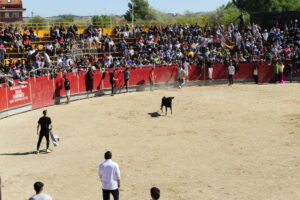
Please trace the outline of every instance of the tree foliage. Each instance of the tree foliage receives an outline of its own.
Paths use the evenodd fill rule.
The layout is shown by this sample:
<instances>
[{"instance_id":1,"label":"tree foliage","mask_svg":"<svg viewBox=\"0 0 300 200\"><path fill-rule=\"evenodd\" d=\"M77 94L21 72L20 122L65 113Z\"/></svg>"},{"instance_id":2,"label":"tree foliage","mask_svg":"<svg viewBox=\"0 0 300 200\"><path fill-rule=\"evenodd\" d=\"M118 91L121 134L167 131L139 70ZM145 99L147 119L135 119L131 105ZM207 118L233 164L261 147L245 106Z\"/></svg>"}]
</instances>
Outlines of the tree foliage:
<instances>
[{"instance_id":1,"label":"tree foliage","mask_svg":"<svg viewBox=\"0 0 300 200\"><path fill-rule=\"evenodd\" d=\"M282 11L300 11L300 1L298 0L233 0L233 3L240 9L251 13L256 12L263 12Z\"/></svg>"},{"instance_id":2,"label":"tree foliage","mask_svg":"<svg viewBox=\"0 0 300 200\"><path fill-rule=\"evenodd\" d=\"M28 22L31 23L46 23L47 21L47 19L40 16L35 16L31 18L30 18Z\"/></svg>"},{"instance_id":3,"label":"tree foliage","mask_svg":"<svg viewBox=\"0 0 300 200\"><path fill-rule=\"evenodd\" d=\"M75 16L73 15L61 15L57 17L59 18L55 21L58 22L74 22Z\"/></svg>"},{"instance_id":4,"label":"tree foliage","mask_svg":"<svg viewBox=\"0 0 300 200\"><path fill-rule=\"evenodd\" d=\"M131 0L130 4L129 2L128 5L129 9L125 14L124 16L127 21L131 21L132 19L132 14L133 12L134 20L153 20L155 19L153 11L155 10L151 8L150 7L148 0Z\"/></svg>"},{"instance_id":5,"label":"tree foliage","mask_svg":"<svg viewBox=\"0 0 300 200\"><path fill-rule=\"evenodd\" d=\"M110 22L110 18L112 18L108 15L96 15L98 16L93 16L92 19L92 23L96 25L101 24L106 24Z\"/></svg>"},{"instance_id":6,"label":"tree foliage","mask_svg":"<svg viewBox=\"0 0 300 200\"><path fill-rule=\"evenodd\" d=\"M238 8L231 2L230 2L226 5L224 5L218 8L215 15L215 23L219 23L222 24L227 25L231 23L238 23L239 21L238 17L240 16L240 12ZM244 13L245 18L246 22L249 22L250 20L250 16L248 13Z\"/></svg>"}]
</instances>

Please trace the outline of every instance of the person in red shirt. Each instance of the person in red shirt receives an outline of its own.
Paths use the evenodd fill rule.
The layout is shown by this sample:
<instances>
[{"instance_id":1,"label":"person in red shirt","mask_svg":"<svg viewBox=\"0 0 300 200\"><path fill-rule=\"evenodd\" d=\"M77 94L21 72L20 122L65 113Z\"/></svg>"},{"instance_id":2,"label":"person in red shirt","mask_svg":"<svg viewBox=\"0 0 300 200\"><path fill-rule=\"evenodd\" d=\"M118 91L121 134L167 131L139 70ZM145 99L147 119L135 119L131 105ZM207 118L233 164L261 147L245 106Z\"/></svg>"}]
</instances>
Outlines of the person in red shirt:
<instances>
[{"instance_id":1,"label":"person in red shirt","mask_svg":"<svg viewBox=\"0 0 300 200\"><path fill-rule=\"evenodd\" d=\"M154 83L156 76L154 71L154 67L152 67L152 68L149 75L150 83L150 90L153 91Z\"/></svg>"},{"instance_id":2,"label":"person in red shirt","mask_svg":"<svg viewBox=\"0 0 300 200\"><path fill-rule=\"evenodd\" d=\"M27 49L31 48L31 43L28 37L29 36L26 36L23 41L24 48Z\"/></svg>"}]
</instances>

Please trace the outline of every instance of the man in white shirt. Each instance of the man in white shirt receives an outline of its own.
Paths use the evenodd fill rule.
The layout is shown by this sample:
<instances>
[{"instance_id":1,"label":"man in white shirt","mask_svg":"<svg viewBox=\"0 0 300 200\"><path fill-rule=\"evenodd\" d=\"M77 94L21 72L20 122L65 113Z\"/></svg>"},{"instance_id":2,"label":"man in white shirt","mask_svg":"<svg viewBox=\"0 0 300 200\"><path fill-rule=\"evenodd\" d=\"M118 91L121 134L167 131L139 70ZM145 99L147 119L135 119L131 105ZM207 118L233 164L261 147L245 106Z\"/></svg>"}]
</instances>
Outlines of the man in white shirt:
<instances>
[{"instance_id":1,"label":"man in white shirt","mask_svg":"<svg viewBox=\"0 0 300 200\"><path fill-rule=\"evenodd\" d=\"M228 68L229 81L229 85L233 85L233 77L235 73L235 68L231 62Z\"/></svg>"},{"instance_id":2,"label":"man in white shirt","mask_svg":"<svg viewBox=\"0 0 300 200\"><path fill-rule=\"evenodd\" d=\"M104 200L109 200L110 198L110 194L112 194L114 199L115 200L119 200L120 177L120 172L118 164L112 161L111 159L113 154L109 151L104 154L105 160L99 167L99 177L102 183L103 199Z\"/></svg>"},{"instance_id":3,"label":"man in white shirt","mask_svg":"<svg viewBox=\"0 0 300 200\"><path fill-rule=\"evenodd\" d=\"M36 195L33 195L33 196L28 199L30 200L52 200L52 198L48 195L43 193L43 189L44 185L42 182L36 182L34 185L34 190L36 191Z\"/></svg>"},{"instance_id":4,"label":"man in white shirt","mask_svg":"<svg viewBox=\"0 0 300 200\"><path fill-rule=\"evenodd\" d=\"M186 60L183 64L185 71L186 76L186 80L189 81L188 76L189 78L189 64Z\"/></svg>"}]
</instances>

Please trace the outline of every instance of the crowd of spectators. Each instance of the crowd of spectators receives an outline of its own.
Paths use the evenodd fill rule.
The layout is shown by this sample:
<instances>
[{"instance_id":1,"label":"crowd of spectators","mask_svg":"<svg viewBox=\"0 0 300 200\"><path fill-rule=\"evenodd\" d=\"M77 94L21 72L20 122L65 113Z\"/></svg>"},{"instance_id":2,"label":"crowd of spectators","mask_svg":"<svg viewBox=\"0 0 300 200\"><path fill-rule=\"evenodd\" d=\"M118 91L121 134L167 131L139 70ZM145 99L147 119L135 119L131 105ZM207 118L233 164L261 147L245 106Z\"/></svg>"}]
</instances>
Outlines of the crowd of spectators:
<instances>
[{"instance_id":1,"label":"crowd of spectators","mask_svg":"<svg viewBox=\"0 0 300 200\"><path fill-rule=\"evenodd\" d=\"M49 72L48 68L57 72L76 72L79 70L87 70L88 65L94 69L115 67L155 65L183 64L184 63L195 64L201 68L205 66L209 67L214 63L222 63L227 64L232 62L236 63L243 62L266 62L271 63L280 60L291 60L295 61L300 60L300 25L297 19L283 26L275 26L269 30L263 29L258 24L252 24L241 26L235 24L231 24L227 27L218 23L212 27L208 24L203 27L196 25L183 25L151 26L147 30L142 26L132 28L128 25L122 27L116 26L114 30L115 37L105 34L104 36L102 28L91 25L80 35L77 26L73 25L68 28L61 26L50 28L50 35L51 41L45 43L42 51L37 48L33 47L32 42L38 40L38 36L32 28L25 28L21 31L18 27L14 28L7 26L4 29L0 27L0 76L9 75L13 79L18 79L23 82L27 77L35 75L42 75ZM102 49L103 54L84 55L81 57L77 57L71 53L75 44L83 48L87 48ZM26 59L5 60L7 46L13 45L18 52L22 52L26 54ZM113 56L114 52L118 52L120 56ZM134 39L134 42L128 42L129 38ZM5 79L0 77L2 83Z\"/></svg>"}]
</instances>

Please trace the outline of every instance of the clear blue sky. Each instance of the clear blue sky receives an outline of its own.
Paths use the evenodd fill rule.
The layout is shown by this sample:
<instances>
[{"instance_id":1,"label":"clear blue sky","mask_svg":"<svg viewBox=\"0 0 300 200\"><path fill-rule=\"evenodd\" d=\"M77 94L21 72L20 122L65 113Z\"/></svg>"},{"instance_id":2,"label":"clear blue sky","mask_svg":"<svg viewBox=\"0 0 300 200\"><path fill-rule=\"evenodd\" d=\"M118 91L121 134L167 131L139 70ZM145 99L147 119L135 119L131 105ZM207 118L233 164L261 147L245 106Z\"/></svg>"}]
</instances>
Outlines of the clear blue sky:
<instances>
[{"instance_id":1,"label":"clear blue sky","mask_svg":"<svg viewBox=\"0 0 300 200\"><path fill-rule=\"evenodd\" d=\"M31 16L30 12L34 12L34 15L39 15L45 17L53 16L63 14L73 14L83 16L101 14L116 14L121 15L125 13L127 9L128 0L23 0L24 6L27 10L24 16ZM228 0L148 0L151 6L156 9L167 12L172 13L182 13L188 10L195 12L200 12L213 11L218 7L230 1Z\"/></svg>"}]
</instances>

